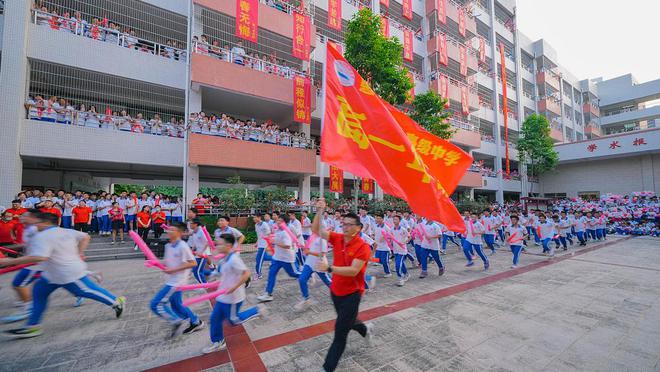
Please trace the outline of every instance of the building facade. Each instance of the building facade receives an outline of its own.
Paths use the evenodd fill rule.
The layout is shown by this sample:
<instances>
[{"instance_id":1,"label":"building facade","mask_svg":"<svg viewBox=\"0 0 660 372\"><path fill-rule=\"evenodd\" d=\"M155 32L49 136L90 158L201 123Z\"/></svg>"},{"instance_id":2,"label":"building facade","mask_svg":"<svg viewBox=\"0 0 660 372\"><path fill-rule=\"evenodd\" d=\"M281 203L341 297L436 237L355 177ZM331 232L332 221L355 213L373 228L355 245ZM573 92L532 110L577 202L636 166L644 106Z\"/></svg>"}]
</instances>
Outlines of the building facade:
<instances>
[{"instance_id":1,"label":"building facade","mask_svg":"<svg viewBox=\"0 0 660 372\"><path fill-rule=\"evenodd\" d=\"M579 80L560 64L557 54L545 40L532 41L516 28L516 8L514 0L341 0L342 31L328 26L328 0L308 0L301 9L284 1L263 0L258 3L258 43L236 38L237 1L117 0L110 5L104 0L40 0L38 8L26 1L4 2L0 19L0 114L5 120L0 130L3 177L0 181L0 198L4 204L23 187L107 189L115 183L184 185L189 201L201 186L218 186L235 174L252 187L283 186L297 191L300 199L306 201L329 176L327 167L320 167L317 151L322 109L321 84L326 42L343 43L347 23L360 7L370 7L389 24L389 35L403 41L405 33L412 33L412 59L404 62L415 80L415 94L433 90L448 97L455 134L452 141L472 155L476 162L460 183L456 195L484 196L500 202L540 191L538 180L527 178L514 146L525 117L538 112L550 119L553 138L558 144L600 137L604 127L615 127L619 116L629 114L649 125L658 114L644 103L658 94L657 81L645 90L629 84L637 96L635 113L623 112L612 102L623 102L613 94L623 82ZM234 122L278 124L277 141L251 136L248 129L186 125L189 113L234 117ZM294 122L292 77L303 76L312 79L311 125ZM310 18L310 61L298 59L292 53L294 17L297 12ZM352 175L345 175L346 191L352 190ZM50 96L65 99L62 104L47 103ZM608 117L601 117L601 107L607 108ZM505 173L508 153L510 174ZM44 103L35 105L41 95Z\"/></svg>"}]
</instances>

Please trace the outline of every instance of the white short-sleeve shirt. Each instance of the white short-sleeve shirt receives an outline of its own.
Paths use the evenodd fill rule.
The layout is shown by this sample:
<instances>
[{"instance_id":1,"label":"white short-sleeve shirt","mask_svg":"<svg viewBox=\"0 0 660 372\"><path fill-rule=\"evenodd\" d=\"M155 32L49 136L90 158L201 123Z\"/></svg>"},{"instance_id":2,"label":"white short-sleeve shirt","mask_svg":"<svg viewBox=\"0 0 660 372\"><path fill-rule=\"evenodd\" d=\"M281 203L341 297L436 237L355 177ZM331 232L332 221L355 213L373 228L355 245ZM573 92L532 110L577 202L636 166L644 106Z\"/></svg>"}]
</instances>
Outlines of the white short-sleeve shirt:
<instances>
[{"instance_id":1,"label":"white short-sleeve shirt","mask_svg":"<svg viewBox=\"0 0 660 372\"><path fill-rule=\"evenodd\" d=\"M240 255L234 252L235 253L231 253L218 263L220 275L220 284L218 288L220 290L227 290L235 286L239 282L244 271L248 270L247 267L240 257ZM217 297L216 301L227 304L235 304L245 300L246 296L245 286L241 284L234 292L222 294Z\"/></svg>"},{"instance_id":2,"label":"white short-sleeve shirt","mask_svg":"<svg viewBox=\"0 0 660 372\"><path fill-rule=\"evenodd\" d=\"M164 262L165 266L172 268L180 266L184 263L195 260L195 258L190 248L187 243L179 239L176 243L169 243L165 245ZM166 274L167 278L166 285L171 286L178 286L186 284L188 278L192 269L187 269L171 274Z\"/></svg>"},{"instance_id":3,"label":"white short-sleeve shirt","mask_svg":"<svg viewBox=\"0 0 660 372\"><path fill-rule=\"evenodd\" d=\"M50 227L35 234L30 241L30 251L32 255L42 257L47 257L48 259L40 264L43 277L53 284L65 284L74 282L84 276L87 269L86 263L81 259L78 247L79 242L88 235L78 231L56 227Z\"/></svg>"}]
</instances>

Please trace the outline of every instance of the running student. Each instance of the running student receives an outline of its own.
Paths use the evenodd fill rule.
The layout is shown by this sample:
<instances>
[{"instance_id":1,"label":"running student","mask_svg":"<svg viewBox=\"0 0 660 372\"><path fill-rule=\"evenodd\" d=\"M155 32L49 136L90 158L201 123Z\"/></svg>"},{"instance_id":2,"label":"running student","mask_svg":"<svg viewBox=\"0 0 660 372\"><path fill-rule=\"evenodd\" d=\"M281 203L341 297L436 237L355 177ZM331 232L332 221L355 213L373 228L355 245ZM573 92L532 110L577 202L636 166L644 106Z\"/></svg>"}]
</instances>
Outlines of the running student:
<instances>
[{"instance_id":1,"label":"running student","mask_svg":"<svg viewBox=\"0 0 660 372\"><path fill-rule=\"evenodd\" d=\"M507 237L507 242L509 243L511 251L513 255L513 259L511 268L516 268L519 262L520 255L522 250L523 243L527 236L526 229L523 225L519 223L519 219L517 215L510 216L511 224L507 227L505 232Z\"/></svg>"},{"instance_id":2,"label":"running student","mask_svg":"<svg viewBox=\"0 0 660 372\"><path fill-rule=\"evenodd\" d=\"M421 260L421 265L422 269L419 278L424 278L428 276L428 263L429 255L435 261L438 266L438 275L442 276L445 270L443 261L441 259L439 254L440 246L439 239L442 234L440 226L434 222L427 219L425 223L420 225L420 227L425 238L422 240L421 247L422 247L421 252L422 255Z\"/></svg>"},{"instance_id":3,"label":"running student","mask_svg":"<svg viewBox=\"0 0 660 372\"><path fill-rule=\"evenodd\" d=\"M275 252L272 257L271 264L269 269L267 285L264 293L256 298L261 302L268 302L273 300L272 294L275 286L277 275L280 269L284 269L289 276L296 279L301 275L294 268L294 263L296 259L295 254L295 249L291 238L285 230L278 229L273 239L273 243ZM278 225L286 224L284 216L280 215L277 221Z\"/></svg>"},{"instance_id":4,"label":"running student","mask_svg":"<svg viewBox=\"0 0 660 372\"><path fill-rule=\"evenodd\" d=\"M198 283L207 283L206 276L211 273L206 269L208 257L211 254L208 240L207 239L202 228L201 221L197 218L193 218L190 222L191 233L189 238L188 243L195 256L196 264L192 274Z\"/></svg>"},{"instance_id":5,"label":"running student","mask_svg":"<svg viewBox=\"0 0 660 372\"><path fill-rule=\"evenodd\" d=\"M474 250L484 263L484 269L488 271L489 265L489 261L483 251L481 238L485 231L484 226L478 221L478 217L476 213L472 213L467 224L467 228L466 243L464 247L464 253L468 262L465 266L469 267L475 265L471 253Z\"/></svg>"},{"instance_id":6,"label":"running student","mask_svg":"<svg viewBox=\"0 0 660 372\"><path fill-rule=\"evenodd\" d=\"M262 279L262 269L264 261L269 261L272 259L271 255L267 253L268 244L267 240L271 234L271 225L263 220L260 215L253 216L253 221L255 225L255 229L257 236L257 250L255 268L255 279ZM269 214L264 214L264 219L267 215L269 219L270 218Z\"/></svg>"},{"instance_id":7,"label":"running student","mask_svg":"<svg viewBox=\"0 0 660 372\"><path fill-rule=\"evenodd\" d=\"M298 279L303 300L294 306L295 309L300 311L305 309L310 303L308 284L308 281L314 273L318 276L325 285L329 287L331 283L330 276L325 272L321 272L315 271L316 265L319 261L328 263L326 257L328 250L328 246L327 241L320 239L317 235L313 235L308 239L313 239L309 245L309 250L307 254L305 262L303 266L302 271Z\"/></svg>"},{"instance_id":8,"label":"running student","mask_svg":"<svg viewBox=\"0 0 660 372\"><path fill-rule=\"evenodd\" d=\"M370 248L359 236L362 226L358 216L350 212L343 216L343 233L328 232L321 226L320 218L326 207L324 199L320 198L317 203L317 211L312 226L312 231L321 238L327 240L333 247L333 264L329 265L322 261L318 261L316 271L325 271L333 276L330 288L331 296L337 315L333 341L327 353L323 367L325 371L334 371L345 349L349 331L354 330L364 337L371 344L373 324L369 323L364 324L357 318L361 298L364 293L365 273L371 253Z\"/></svg>"},{"instance_id":9,"label":"running student","mask_svg":"<svg viewBox=\"0 0 660 372\"><path fill-rule=\"evenodd\" d=\"M379 261L383 268L384 272L383 278L391 277L391 273L389 265L389 256L391 250L385 236L390 233L390 228L384 223L383 214L376 214L376 223L373 227L375 244L375 256Z\"/></svg>"},{"instance_id":10,"label":"running student","mask_svg":"<svg viewBox=\"0 0 660 372\"><path fill-rule=\"evenodd\" d=\"M214 233L214 237L216 240L219 239L222 234L232 234L235 238L234 249L238 248L244 241L245 237L239 230L235 228L230 226L230 220L229 216L219 216L217 223L218 229L215 229Z\"/></svg>"},{"instance_id":11,"label":"running student","mask_svg":"<svg viewBox=\"0 0 660 372\"><path fill-rule=\"evenodd\" d=\"M40 323L47 306L48 298L52 292L62 287L75 296L89 298L105 304L113 308L118 319L124 311L125 297L116 297L111 293L96 284L88 277L86 264L81 258L90 241L89 235L73 230L64 229L57 227L59 217L49 213L36 213L36 225L38 231L31 241L30 255L17 258L0 259L0 266L6 266L30 263L41 263L41 276L36 282L33 289L33 305L26 327L7 331L5 332L17 338L28 338L38 336L42 334Z\"/></svg>"},{"instance_id":12,"label":"running student","mask_svg":"<svg viewBox=\"0 0 660 372\"><path fill-rule=\"evenodd\" d=\"M399 280L397 283L398 286L403 286L410 276L406 267L405 263L408 252L407 247L409 239L409 231L401 225L401 217L397 215L393 217L393 223L394 225L391 231L391 236L393 249L395 260L395 270Z\"/></svg>"},{"instance_id":13,"label":"running student","mask_svg":"<svg viewBox=\"0 0 660 372\"><path fill-rule=\"evenodd\" d=\"M259 315L258 307L254 307L241 311L241 307L246 298L245 283L250 279L250 273L240 256L233 248L236 242L235 237L231 234L222 234L216 242L216 250L226 255L218 264L217 270L220 274L218 290L225 290L225 292L217 297L213 310L210 317L210 334L211 344L202 350L203 353L210 353L224 349L226 346L223 328L223 324L225 320L234 326L242 323Z\"/></svg>"},{"instance_id":14,"label":"running student","mask_svg":"<svg viewBox=\"0 0 660 372\"><path fill-rule=\"evenodd\" d=\"M188 244L181 239L186 229L185 225L176 223L169 227L167 234L169 241L165 246L164 261L166 268L163 272L165 273L167 278L164 285L151 301L150 308L154 314L168 321L172 326L170 338L174 338L179 336L183 333L190 333L204 328L204 322L193 312L182 304L182 293L176 290L177 286L185 285L191 269L196 265L195 258ZM187 319L191 322L186 329L185 321Z\"/></svg>"}]
</instances>

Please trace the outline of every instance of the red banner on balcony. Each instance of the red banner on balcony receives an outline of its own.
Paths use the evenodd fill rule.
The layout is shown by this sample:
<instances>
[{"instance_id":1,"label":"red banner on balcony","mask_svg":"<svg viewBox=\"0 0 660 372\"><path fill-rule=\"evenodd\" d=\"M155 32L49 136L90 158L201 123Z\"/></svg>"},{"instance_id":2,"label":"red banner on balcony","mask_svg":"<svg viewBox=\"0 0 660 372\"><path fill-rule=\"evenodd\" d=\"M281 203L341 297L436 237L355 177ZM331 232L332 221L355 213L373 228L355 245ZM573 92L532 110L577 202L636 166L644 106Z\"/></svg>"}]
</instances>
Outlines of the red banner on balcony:
<instances>
[{"instance_id":1,"label":"red banner on balcony","mask_svg":"<svg viewBox=\"0 0 660 372\"><path fill-rule=\"evenodd\" d=\"M390 8L389 7L389 0L380 0L380 4L385 6L386 7Z\"/></svg>"},{"instance_id":2,"label":"red banner on balcony","mask_svg":"<svg viewBox=\"0 0 660 372\"><path fill-rule=\"evenodd\" d=\"M466 35L466 17L465 10L461 7L459 8L458 9L458 18L459 34L463 37L467 36Z\"/></svg>"},{"instance_id":3,"label":"red banner on balcony","mask_svg":"<svg viewBox=\"0 0 660 372\"><path fill-rule=\"evenodd\" d=\"M485 40L483 37L479 37L479 62L481 63L485 63L486 59L485 52Z\"/></svg>"},{"instance_id":4,"label":"red banner on balcony","mask_svg":"<svg viewBox=\"0 0 660 372\"><path fill-rule=\"evenodd\" d=\"M504 127L505 155L505 165L506 175L510 175L510 167L508 130L508 110L507 87L506 65L505 61L504 46L501 42L499 46L500 52L500 60L502 79L501 78L502 90L502 98Z\"/></svg>"},{"instance_id":5,"label":"red banner on balcony","mask_svg":"<svg viewBox=\"0 0 660 372\"><path fill-rule=\"evenodd\" d=\"M390 28L389 19L383 16L381 16L381 31L383 35L387 38L391 37L390 36Z\"/></svg>"},{"instance_id":6,"label":"red banner on balcony","mask_svg":"<svg viewBox=\"0 0 660 372\"><path fill-rule=\"evenodd\" d=\"M464 76L467 76L467 51L465 46L461 45L459 45L459 56L460 74Z\"/></svg>"},{"instance_id":7,"label":"red banner on balcony","mask_svg":"<svg viewBox=\"0 0 660 372\"><path fill-rule=\"evenodd\" d=\"M373 194L374 192L374 179L362 178L362 192L365 194Z\"/></svg>"},{"instance_id":8,"label":"red banner on balcony","mask_svg":"<svg viewBox=\"0 0 660 372\"><path fill-rule=\"evenodd\" d=\"M437 1L436 6L437 12L438 22L443 24L446 25L446 0L435 0Z\"/></svg>"},{"instance_id":9,"label":"red banner on balcony","mask_svg":"<svg viewBox=\"0 0 660 372\"><path fill-rule=\"evenodd\" d=\"M343 193L344 189L343 185L344 181L343 170L333 166L330 166L329 169L330 182L329 189L332 193L333 192Z\"/></svg>"},{"instance_id":10,"label":"red banner on balcony","mask_svg":"<svg viewBox=\"0 0 660 372\"><path fill-rule=\"evenodd\" d=\"M468 87L465 85L461 85L461 101L462 113L467 116L470 113L469 108L469 102Z\"/></svg>"},{"instance_id":11,"label":"red banner on balcony","mask_svg":"<svg viewBox=\"0 0 660 372\"><path fill-rule=\"evenodd\" d=\"M328 27L337 30L341 31L342 27L342 0L328 0Z\"/></svg>"},{"instance_id":12,"label":"red banner on balcony","mask_svg":"<svg viewBox=\"0 0 660 372\"><path fill-rule=\"evenodd\" d=\"M256 43L258 35L258 0L236 0L236 28L235 32L237 37L243 39Z\"/></svg>"},{"instance_id":13,"label":"red banner on balcony","mask_svg":"<svg viewBox=\"0 0 660 372\"><path fill-rule=\"evenodd\" d=\"M410 81L413 85L409 92L409 97L406 103L412 103L415 97L415 80L414 75L409 69L407 73L407 74Z\"/></svg>"},{"instance_id":14,"label":"red banner on balcony","mask_svg":"<svg viewBox=\"0 0 660 372\"><path fill-rule=\"evenodd\" d=\"M311 82L309 78L301 76L295 76L293 80L294 106L293 104L294 116L294 121L306 124L311 124Z\"/></svg>"},{"instance_id":15,"label":"red banner on balcony","mask_svg":"<svg viewBox=\"0 0 660 372\"><path fill-rule=\"evenodd\" d=\"M411 30L407 29L406 29L402 32L404 33L403 54L403 59L409 61L413 61L413 34Z\"/></svg>"},{"instance_id":16,"label":"red banner on balcony","mask_svg":"<svg viewBox=\"0 0 660 372\"><path fill-rule=\"evenodd\" d=\"M437 35L437 47L439 54L439 63L448 66L448 62L447 43L446 35L442 33L441 33Z\"/></svg>"},{"instance_id":17,"label":"red banner on balcony","mask_svg":"<svg viewBox=\"0 0 660 372\"><path fill-rule=\"evenodd\" d=\"M412 4L412 0L403 0L402 3L402 13L403 17L409 20L413 20Z\"/></svg>"},{"instance_id":18,"label":"red banner on balcony","mask_svg":"<svg viewBox=\"0 0 660 372\"><path fill-rule=\"evenodd\" d=\"M310 59L311 38L310 33L310 22L309 17L298 12L294 12L293 21L293 42L292 55L296 58L307 61Z\"/></svg>"},{"instance_id":19,"label":"red banner on balcony","mask_svg":"<svg viewBox=\"0 0 660 372\"><path fill-rule=\"evenodd\" d=\"M439 90L438 94L443 98L447 99L447 101L445 105L446 109L450 107L449 94L449 82L448 77L442 74L439 74L438 78L439 86Z\"/></svg>"}]
</instances>

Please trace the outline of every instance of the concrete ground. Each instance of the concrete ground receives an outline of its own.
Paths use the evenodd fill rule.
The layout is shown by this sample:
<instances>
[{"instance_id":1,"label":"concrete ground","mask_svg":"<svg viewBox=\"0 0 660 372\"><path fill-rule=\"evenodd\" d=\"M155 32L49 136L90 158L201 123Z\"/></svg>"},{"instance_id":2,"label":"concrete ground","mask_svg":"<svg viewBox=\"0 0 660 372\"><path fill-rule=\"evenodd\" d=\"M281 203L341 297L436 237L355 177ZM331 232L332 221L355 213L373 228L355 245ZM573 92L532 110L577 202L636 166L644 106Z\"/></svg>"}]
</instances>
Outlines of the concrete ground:
<instances>
[{"instance_id":1,"label":"concrete ground","mask_svg":"<svg viewBox=\"0 0 660 372\"><path fill-rule=\"evenodd\" d=\"M612 236L607 243L591 243L587 253L570 254L551 260L538 254L538 246L522 257L521 269L510 270L511 253L503 251L491 257L491 270L484 272L479 263L471 268L464 267L465 259L454 245L444 257L447 268L445 276L438 278L432 265L429 278L417 279L418 269L412 269L413 278L402 288L394 286L395 278L379 279L376 288L363 298L361 317L375 322L375 335L372 347L368 348L359 335L352 334L339 369L345 371L499 370L506 371L660 371L660 240L649 238L622 239ZM126 295L128 302L126 313L118 321L108 307L89 301L79 308L73 308L74 298L62 289L54 293L44 321L44 336L26 340L12 340L0 335L0 370L132 371L162 366L161 370L209 370L217 371L250 370L297 371L319 370L330 342L334 312L325 287L312 284L313 306L300 314L292 308L300 297L297 281L280 274L273 301L266 305L267 315L244 325L245 333L227 337L229 350L202 357L199 350L209 343L207 330L172 341L165 340L169 328L148 310L149 301L163 281L161 273L143 267L143 259L91 262L90 269L104 272L103 285L116 294ZM0 279L0 317L13 312L14 295L9 287L12 275L2 275ZM249 291L249 303L264 289L265 281L259 281ZM210 305L203 303L192 308L207 320ZM246 252L242 257L252 267L255 255ZM369 266L369 273L382 274L381 267ZM20 325L0 325L3 331Z\"/></svg>"}]
</instances>

